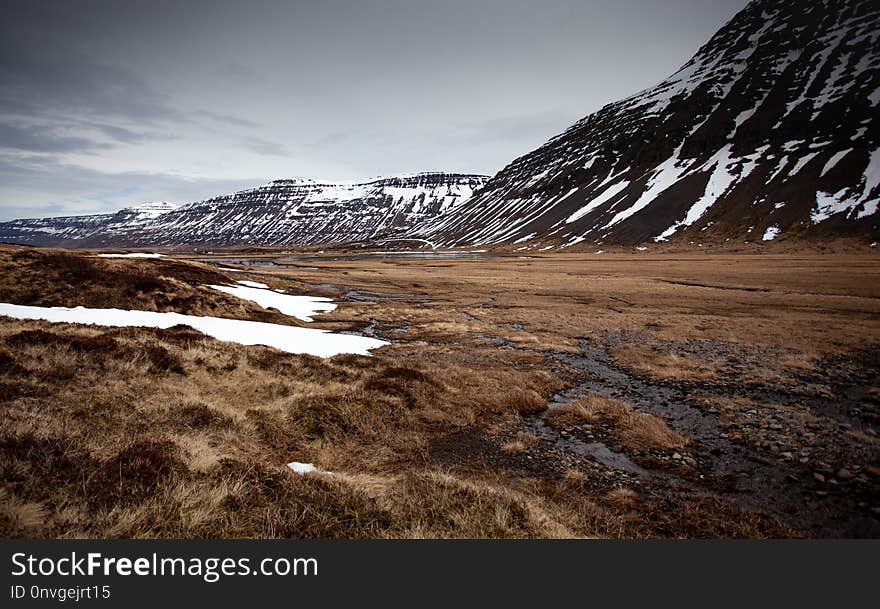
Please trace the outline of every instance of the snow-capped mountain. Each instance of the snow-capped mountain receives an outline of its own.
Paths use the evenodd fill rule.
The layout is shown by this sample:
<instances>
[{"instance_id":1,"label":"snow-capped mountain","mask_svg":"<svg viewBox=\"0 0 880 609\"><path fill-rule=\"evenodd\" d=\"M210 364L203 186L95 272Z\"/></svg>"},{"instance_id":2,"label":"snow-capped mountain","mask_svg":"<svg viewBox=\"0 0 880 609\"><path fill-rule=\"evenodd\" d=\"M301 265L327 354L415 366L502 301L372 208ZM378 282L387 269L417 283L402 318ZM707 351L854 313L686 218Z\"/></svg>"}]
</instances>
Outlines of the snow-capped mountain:
<instances>
[{"instance_id":1,"label":"snow-capped mountain","mask_svg":"<svg viewBox=\"0 0 880 609\"><path fill-rule=\"evenodd\" d=\"M880 192L880 5L872 0L755 0L734 17L676 73L658 85L590 114L536 150L517 159L492 178L472 200L413 233L443 245L531 242L533 246L567 246L582 242L632 244L652 240L763 240L847 234L878 236L877 208Z\"/></svg>"},{"instance_id":2,"label":"snow-capped mountain","mask_svg":"<svg viewBox=\"0 0 880 609\"><path fill-rule=\"evenodd\" d=\"M115 246L170 246L187 244L240 245L301 245L340 243L367 240L398 231L406 231L464 202L487 180L488 176L448 173L423 173L414 175L384 178L362 183L327 183L304 179L276 180L267 185L176 207L165 204L151 204L104 215L14 221L0 224L0 241L29 244L92 247Z\"/></svg>"},{"instance_id":3,"label":"snow-capped mountain","mask_svg":"<svg viewBox=\"0 0 880 609\"><path fill-rule=\"evenodd\" d=\"M162 214L175 209L175 205L164 202L152 202L123 209L115 213L77 216L16 220L0 224L0 241L45 246L75 246L79 241L101 233L110 233L121 236L135 234L150 222Z\"/></svg>"}]
</instances>

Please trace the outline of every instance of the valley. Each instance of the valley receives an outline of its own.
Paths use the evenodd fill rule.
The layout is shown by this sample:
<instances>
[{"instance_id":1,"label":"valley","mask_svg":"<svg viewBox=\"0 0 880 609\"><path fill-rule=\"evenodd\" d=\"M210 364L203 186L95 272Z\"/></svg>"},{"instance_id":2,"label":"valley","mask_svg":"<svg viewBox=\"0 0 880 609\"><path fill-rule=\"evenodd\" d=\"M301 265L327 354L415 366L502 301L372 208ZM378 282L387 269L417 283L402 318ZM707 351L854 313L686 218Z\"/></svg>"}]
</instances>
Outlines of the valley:
<instances>
[{"instance_id":1,"label":"valley","mask_svg":"<svg viewBox=\"0 0 880 609\"><path fill-rule=\"evenodd\" d=\"M191 329L103 328L1 318L3 380L4 534L45 536L566 537L876 537L880 528L880 391L878 271L874 252L683 252L528 255L491 250L473 258L409 258L345 251L307 254L309 260L268 266L269 260L305 257L297 252L200 255L198 263L171 256L161 259L102 259L83 287L67 284L58 260L43 259L44 294L17 292L6 282L2 300L70 306L79 293L100 294L116 288L117 306L161 310L170 285L190 311L213 310L229 317L284 321L280 313L203 289L204 281L253 282L296 293L331 298L338 307L315 316L312 327L388 341L369 355L340 355L325 359L214 340ZM4 277L27 280L26 258L43 252L5 247ZM122 273L155 277L164 287L125 290L118 278ZM297 476L286 463L313 463L317 472ZM118 279L106 286L105 275L111 268Z\"/></svg>"},{"instance_id":2,"label":"valley","mask_svg":"<svg viewBox=\"0 0 880 609\"><path fill-rule=\"evenodd\" d=\"M72 118L81 98L59 99L57 123L28 115L17 102L6 117L4 220L0 225L0 528L4 537L259 538L655 538L880 537L880 122L880 9L871 0L753 0L694 29L685 48L638 77L655 45L646 37L621 53L611 71L591 29L602 15L629 32L657 2L620 21L608 7L564 6L585 20L564 37L557 22L540 38L535 27L554 12L543 4L528 11L522 43L502 26L510 7L487 16L478 33L456 26L414 46L398 35L442 23L436 17L372 37L339 57L287 33L266 39L304 47L295 53L264 53L278 66L252 84L225 72L199 87L197 78L165 83L168 94L136 94L139 77L105 85L103 74L87 95L111 95L90 118ZM33 99L50 101L69 72L35 63L27 68L50 77ZM664 6L651 30L664 45L680 40ZM391 56L349 73L361 51L377 42ZM181 104L223 104L223 110L157 111L186 88ZM264 38L235 31L224 42L256 48ZM163 79L177 71L158 65L131 72ZM211 48L182 55L225 63ZM686 19L718 6L694 2ZM153 110L124 120L116 108ZM414 62L389 79L397 60ZM206 31L204 10L191 27ZM467 45L450 44L454 34L467 35ZM28 89L13 80L9 96ZM304 75L324 60L317 79ZM482 43L493 32L503 44Z\"/></svg>"}]
</instances>

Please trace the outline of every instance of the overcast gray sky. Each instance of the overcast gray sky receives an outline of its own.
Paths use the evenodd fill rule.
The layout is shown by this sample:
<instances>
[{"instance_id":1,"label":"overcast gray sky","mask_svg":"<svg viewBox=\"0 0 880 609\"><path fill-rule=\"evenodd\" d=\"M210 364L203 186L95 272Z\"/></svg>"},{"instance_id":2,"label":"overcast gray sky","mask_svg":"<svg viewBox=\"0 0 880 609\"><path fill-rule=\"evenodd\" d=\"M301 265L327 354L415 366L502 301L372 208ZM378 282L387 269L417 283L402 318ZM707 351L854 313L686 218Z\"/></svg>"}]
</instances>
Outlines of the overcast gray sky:
<instances>
[{"instance_id":1,"label":"overcast gray sky","mask_svg":"<svg viewBox=\"0 0 880 609\"><path fill-rule=\"evenodd\" d=\"M109 211L150 200L186 202L294 175L332 180L356 180L397 173L440 170L491 174L601 106L658 82L679 68L717 29L747 3L743 0L455 0L151 1L3 0L0 24L0 219Z\"/></svg>"}]
</instances>

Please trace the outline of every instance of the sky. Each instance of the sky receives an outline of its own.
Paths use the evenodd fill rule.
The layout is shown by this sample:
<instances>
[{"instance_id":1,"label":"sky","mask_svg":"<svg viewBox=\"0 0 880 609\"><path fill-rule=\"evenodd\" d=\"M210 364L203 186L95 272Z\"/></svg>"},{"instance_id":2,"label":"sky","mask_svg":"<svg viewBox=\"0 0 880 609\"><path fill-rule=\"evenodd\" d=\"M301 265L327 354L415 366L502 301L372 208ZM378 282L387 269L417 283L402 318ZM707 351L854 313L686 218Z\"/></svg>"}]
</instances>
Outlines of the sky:
<instances>
[{"instance_id":1,"label":"sky","mask_svg":"<svg viewBox=\"0 0 880 609\"><path fill-rule=\"evenodd\" d=\"M0 219L100 213L150 201L189 202L293 176L343 182L419 171L453 171L492 174L603 105L653 85L678 70L712 34L746 4L745 0L351 0L165 1L3 0L0 24Z\"/></svg>"}]
</instances>

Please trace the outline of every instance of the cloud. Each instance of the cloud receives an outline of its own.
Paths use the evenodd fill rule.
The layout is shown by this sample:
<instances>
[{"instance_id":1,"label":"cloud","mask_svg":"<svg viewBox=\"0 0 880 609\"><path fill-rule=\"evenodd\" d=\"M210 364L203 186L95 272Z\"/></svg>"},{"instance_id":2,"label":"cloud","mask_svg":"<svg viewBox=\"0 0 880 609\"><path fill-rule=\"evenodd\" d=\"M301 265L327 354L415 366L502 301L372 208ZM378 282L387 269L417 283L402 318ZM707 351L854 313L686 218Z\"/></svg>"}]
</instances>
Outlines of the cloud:
<instances>
[{"instance_id":1,"label":"cloud","mask_svg":"<svg viewBox=\"0 0 880 609\"><path fill-rule=\"evenodd\" d=\"M44 118L51 124L23 124L17 121L0 119L0 149L14 150L41 153L81 153L114 148L116 144L137 144L155 140L169 140L175 137L167 134L142 132L116 125L69 118L61 118L54 121Z\"/></svg>"},{"instance_id":2,"label":"cloud","mask_svg":"<svg viewBox=\"0 0 880 609\"><path fill-rule=\"evenodd\" d=\"M23 126L0 123L0 148L10 149L33 152L47 153L80 152L109 147L111 145L82 137L62 135L55 128L33 125Z\"/></svg>"},{"instance_id":3,"label":"cloud","mask_svg":"<svg viewBox=\"0 0 880 609\"><path fill-rule=\"evenodd\" d=\"M256 137L248 137L243 139L243 145L248 149L265 156L280 156L285 157L290 155L289 151L281 144L260 138Z\"/></svg>"},{"instance_id":4,"label":"cloud","mask_svg":"<svg viewBox=\"0 0 880 609\"><path fill-rule=\"evenodd\" d=\"M205 110L198 110L194 115L208 118L215 122L228 124L233 126L251 128L260 127L259 123L240 117L229 114L221 113Z\"/></svg>"},{"instance_id":5,"label":"cloud","mask_svg":"<svg viewBox=\"0 0 880 609\"><path fill-rule=\"evenodd\" d=\"M170 120L177 121L185 118L170 106L164 98L131 72L121 67L108 64L75 50L66 51L57 47L36 45L26 46L13 44L6 40L0 43L0 99L0 113L5 115L46 116L63 116L68 115L101 119L112 118L151 123Z\"/></svg>"},{"instance_id":6,"label":"cloud","mask_svg":"<svg viewBox=\"0 0 880 609\"><path fill-rule=\"evenodd\" d=\"M165 133L155 133L138 131L125 127L106 123L88 122L83 122L82 125L96 130L116 142L127 144L138 144L150 141L171 140L177 138L174 135Z\"/></svg>"},{"instance_id":7,"label":"cloud","mask_svg":"<svg viewBox=\"0 0 880 609\"><path fill-rule=\"evenodd\" d=\"M67 163L53 155L4 153L0 150L0 202L0 221L24 217L41 217L74 214L112 212L126 206L149 201L191 202L266 183L267 177L234 180L198 178L160 173L130 172L110 174Z\"/></svg>"},{"instance_id":8,"label":"cloud","mask_svg":"<svg viewBox=\"0 0 880 609\"><path fill-rule=\"evenodd\" d=\"M334 131L324 135L313 142L306 145L319 149L330 149L344 145L347 141L351 141L354 135L349 131ZM376 133L372 135L375 137Z\"/></svg>"},{"instance_id":9,"label":"cloud","mask_svg":"<svg viewBox=\"0 0 880 609\"><path fill-rule=\"evenodd\" d=\"M15 2L0 24L0 114L24 114L30 116L65 114L80 116L125 118L139 121L176 120L181 116L168 102L167 98L150 87L134 70L119 65L89 49L89 30L83 26L86 16L74 3L38 2Z\"/></svg>"}]
</instances>

